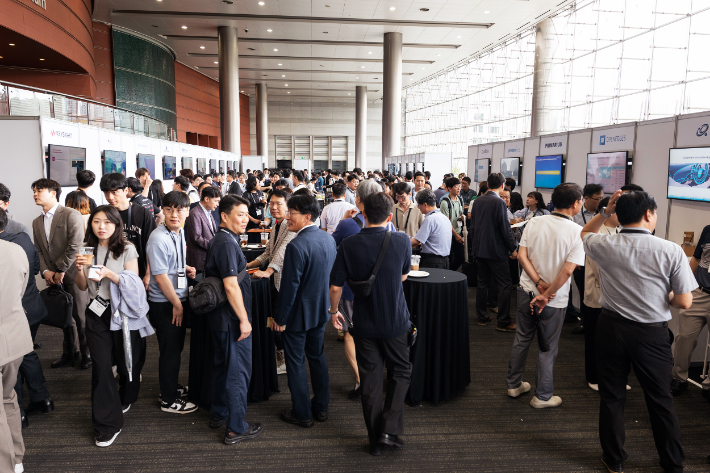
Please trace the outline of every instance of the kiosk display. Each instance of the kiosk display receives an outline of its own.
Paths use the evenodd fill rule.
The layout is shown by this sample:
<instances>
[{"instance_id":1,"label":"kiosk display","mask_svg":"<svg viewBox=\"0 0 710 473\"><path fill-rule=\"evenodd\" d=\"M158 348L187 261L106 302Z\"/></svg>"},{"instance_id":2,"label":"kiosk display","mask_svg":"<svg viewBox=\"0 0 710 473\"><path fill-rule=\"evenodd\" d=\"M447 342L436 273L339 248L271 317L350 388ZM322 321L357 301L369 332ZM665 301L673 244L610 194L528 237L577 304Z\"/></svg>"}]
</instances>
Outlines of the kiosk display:
<instances>
[{"instance_id":1,"label":"kiosk display","mask_svg":"<svg viewBox=\"0 0 710 473\"><path fill-rule=\"evenodd\" d=\"M669 149L669 156L668 179L667 197L671 199L692 200L697 201L710 202L710 147L689 148Z\"/></svg>"},{"instance_id":2,"label":"kiosk display","mask_svg":"<svg viewBox=\"0 0 710 473\"><path fill-rule=\"evenodd\" d=\"M501 158L501 172L506 179L511 178L515 180L516 186L520 186L520 157L514 158Z\"/></svg>"},{"instance_id":3,"label":"kiosk display","mask_svg":"<svg viewBox=\"0 0 710 473\"><path fill-rule=\"evenodd\" d=\"M195 173L203 175L207 173L207 162L206 158L197 158L197 172Z\"/></svg>"},{"instance_id":4,"label":"kiosk display","mask_svg":"<svg viewBox=\"0 0 710 473\"><path fill-rule=\"evenodd\" d=\"M563 171L564 163L562 155L552 155L550 156L537 156L535 163L535 187L553 189L563 182Z\"/></svg>"},{"instance_id":5,"label":"kiosk display","mask_svg":"<svg viewBox=\"0 0 710 473\"><path fill-rule=\"evenodd\" d=\"M149 172L152 179L156 178L155 169L155 156L150 154L137 154L137 168L146 168Z\"/></svg>"},{"instance_id":6,"label":"kiosk display","mask_svg":"<svg viewBox=\"0 0 710 473\"><path fill-rule=\"evenodd\" d=\"M182 160L182 169L188 169L192 170L193 168L193 158L189 157L183 157Z\"/></svg>"},{"instance_id":7,"label":"kiosk display","mask_svg":"<svg viewBox=\"0 0 710 473\"><path fill-rule=\"evenodd\" d=\"M76 173L86 168L86 148L52 145L51 143L48 147L48 156L49 160L48 171L48 177L58 182L62 186L70 187L71 186L77 186Z\"/></svg>"},{"instance_id":8,"label":"kiosk display","mask_svg":"<svg viewBox=\"0 0 710 473\"><path fill-rule=\"evenodd\" d=\"M217 164L217 159L210 159L209 162L210 168L209 172L212 173L216 172L218 171Z\"/></svg>"},{"instance_id":9,"label":"kiosk display","mask_svg":"<svg viewBox=\"0 0 710 473\"><path fill-rule=\"evenodd\" d=\"M163 156L163 179L174 179L176 176L176 158L172 156Z\"/></svg>"},{"instance_id":10,"label":"kiosk display","mask_svg":"<svg viewBox=\"0 0 710 473\"><path fill-rule=\"evenodd\" d=\"M220 160L219 163L219 172L221 173L225 173L226 171L226 163L224 160Z\"/></svg>"},{"instance_id":11,"label":"kiosk display","mask_svg":"<svg viewBox=\"0 0 710 473\"><path fill-rule=\"evenodd\" d=\"M586 184L601 184L604 188L604 194L612 194L628 183L630 173L631 163L628 159L628 152L623 151L621 152L595 153L588 154L587 164L586 179Z\"/></svg>"},{"instance_id":12,"label":"kiosk display","mask_svg":"<svg viewBox=\"0 0 710 473\"><path fill-rule=\"evenodd\" d=\"M475 169L474 182L481 182L485 181L490 173L490 159L487 158L483 159L475 159Z\"/></svg>"},{"instance_id":13,"label":"kiosk display","mask_svg":"<svg viewBox=\"0 0 710 473\"><path fill-rule=\"evenodd\" d=\"M102 169L103 175L114 173L120 173L126 176L126 153L122 151L104 150L102 160Z\"/></svg>"}]
</instances>

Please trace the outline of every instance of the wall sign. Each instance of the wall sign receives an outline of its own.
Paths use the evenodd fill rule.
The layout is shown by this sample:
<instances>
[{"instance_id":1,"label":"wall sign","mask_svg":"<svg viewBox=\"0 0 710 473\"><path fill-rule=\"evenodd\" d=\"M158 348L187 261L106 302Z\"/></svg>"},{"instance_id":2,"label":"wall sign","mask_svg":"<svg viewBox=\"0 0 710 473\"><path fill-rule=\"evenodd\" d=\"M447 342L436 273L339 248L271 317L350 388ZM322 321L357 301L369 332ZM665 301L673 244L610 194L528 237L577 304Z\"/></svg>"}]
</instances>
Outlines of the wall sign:
<instances>
[{"instance_id":1,"label":"wall sign","mask_svg":"<svg viewBox=\"0 0 710 473\"><path fill-rule=\"evenodd\" d=\"M493 145L491 144L487 144L489 145L479 145L478 150L478 157L479 159L483 159L485 158L490 159L492 156L492 151Z\"/></svg>"},{"instance_id":2,"label":"wall sign","mask_svg":"<svg viewBox=\"0 0 710 473\"><path fill-rule=\"evenodd\" d=\"M509 142L504 143L505 147L504 158L522 157L524 148L524 140L519 140L521 141Z\"/></svg>"},{"instance_id":3,"label":"wall sign","mask_svg":"<svg viewBox=\"0 0 710 473\"><path fill-rule=\"evenodd\" d=\"M710 145L710 116L702 116L704 117L699 117L683 119L678 119L677 144L678 147L699 146L706 146Z\"/></svg>"},{"instance_id":4,"label":"wall sign","mask_svg":"<svg viewBox=\"0 0 710 473\"><path fill-rule=\"evenodd\" d=\"M566 133L562 135L546 136L540 137L540 145L539 154L540 156L559 155L559 154L566 155L567 153L567 141L568 137Z\"/></svg>"},{"instance_id":5,"label":"wall sign","mask_svg":"<svg viewBox=\"0 0 710 473\"><path fill-rule=\"evenodd\" d=\"M634 146L635 129L634 125L616 128L610 128L599 130L594 130L592 137L592 152L619 151L628 150L632 150Z\"/></svg>"}]
</instances>

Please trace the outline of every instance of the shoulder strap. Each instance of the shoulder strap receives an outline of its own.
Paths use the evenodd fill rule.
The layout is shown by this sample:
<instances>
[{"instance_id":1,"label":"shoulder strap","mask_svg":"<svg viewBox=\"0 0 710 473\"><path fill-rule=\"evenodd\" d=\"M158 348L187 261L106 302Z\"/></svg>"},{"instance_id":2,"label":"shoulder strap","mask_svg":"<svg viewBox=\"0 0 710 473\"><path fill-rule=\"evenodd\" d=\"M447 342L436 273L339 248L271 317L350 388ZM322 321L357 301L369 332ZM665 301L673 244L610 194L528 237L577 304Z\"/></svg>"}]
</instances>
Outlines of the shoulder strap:
<instances>
[{"instance_id":1,"label":"shoulder strap","mask_svg":"<svg viewBox=\"0 0 710 473\"><path fill-rule=\"evenodd\" d=\"M392 233L388 230L385 237L382 248L381 249L375 266L372 273L373 277L376 276L381 265L387 250L391 237Z\"/></svg>"},{"instance_id":2,"label":"shoulder strap","mask_svg":"<svg viewBox=\"0 0 710 473\"><path fill-rule=\"evenodd\" d=\"M444 199L447 203L449 212L451 213L452 209L452 207L450 199L447 195Z\"/></svg>"},{"instance_id":3,"label":"shoulder strap","mask_svg":"<svg viewBox=\"0 0 710 473\"><path fill-rule=\"evenodd\" d=\"M357 215L352 217L353 220L356 221L356 222L360 229L364 228L364 226L363 222L359 219L358 220Z\"/></svg>"}]
</instances>

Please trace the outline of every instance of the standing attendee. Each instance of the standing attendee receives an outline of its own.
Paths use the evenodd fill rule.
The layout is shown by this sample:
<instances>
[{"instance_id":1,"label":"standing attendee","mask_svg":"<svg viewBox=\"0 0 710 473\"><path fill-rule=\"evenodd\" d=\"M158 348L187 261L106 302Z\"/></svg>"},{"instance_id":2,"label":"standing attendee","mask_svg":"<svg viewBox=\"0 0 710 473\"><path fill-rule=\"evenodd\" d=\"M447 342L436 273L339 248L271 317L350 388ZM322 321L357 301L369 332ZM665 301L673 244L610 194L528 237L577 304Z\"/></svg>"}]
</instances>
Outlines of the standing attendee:
<instances>
[{"instance_id":1,"label":"standing attendee","mask_svg":"<svg viewBox=\"0 0 710 473\"><path fill-rule=\"evenodd\" d=\"M229 170L227 177L227 181L228 185L224 187L226 191L225 194L240 196L243 194L243 191L238 180L236 180L237 173L233 170Z\"/></svg>"},{"instance_id":2,"label":"standing attendee","mask_svg":"<svg viewBox=\"0 0 710 473\"><path fill-rule=\"evenodd\" d=\"M66 207L76 210L81 214L84 221L84 232L87 229L90 216L92 210L91 209L89 198L83 191L79 190L77 191L73 191L69 193L65 201Z\"/></svg>"},{"instance_id":3,"label":"standing attendee","mask_svg":"<svg viewBox=\"0 0 710 473\"><path fill-rule=\"evenodd\" d=\"M600 401L599 434L603 453L602 460L610 471L622 471L627 455L624 449L625 433L623 412L628 374L632 366L644 394L651 421L651 427L662 468L668 472L682 472L684 456L681 444L681 432L671 393L671 373L673 366L673 356L669 337L668 322L671 318L670 306L686 310L692 306L692 292L698 286L683 250L675 243L652 236L657 220L657 205L653 196L641 191L633 191L623 195L618 190L611 198L607 207L585 225L581 233L586 254L597 263L602 283L600 300L602 311L597 324L597 334L605 334L596 340ZM615 212L622 229L618 235L597 235L605 220Z\"/></svg>"},{"instance_id":4,"label":"standing attendee","mask_svg":"<svg viewBox=\"0 0 710 473\"><path fill-rule=\"evenodd\" d=\"M200 198L198 193L197 188L199 184L198 180L194 173L191 169L182 169L180 172L180 176L185 177L188 181L188 187L185 191L188 195L192 203L199 202Z\"/></svg>"},{"instance_id":5,"label":"standing attendee","mask_svg":"<svg viewBox=\"0 0 710 473\"><path fill-rule=\"evenodd\" d=\"M190 198L192 203L200 202L198 198L195 202L192 202L192 197L190 194L190 185L189 181L186 177L182 176L177 176L173 181L173 185L171 190L183 192L187 194ZM199 196L199 190L203 184L212 185L206 182L205 182L198 185L198 190L196 191Z\"/></svg>"},{"instance_id":6,"label":"standing attendee","mask_svg":"<svg viewBox=\"0 0 710 473\"><path fill-rule=\"evenodd\" d=\"M242 197L249 202L249 223L246 230L257 228L260 228L261 221L265 218L264 210L266 202L263 192L257 189L258 183L255 177L252 176L247 179L246 190L242 196Z\"/></svg>"},{"instance_id":7,"label":"standing attendee","mask_svg":"<svg viewBox=\"0 0 710 473\"><path fill-rule=\"evenodd\" d=\"M294 193L302 188L306 188L305 181L304 183L305 179L303 172L298 170L294 170L292 174L292 178L293 186Z\"/></svg>"},{"instance_id":8,"label":"standing attendee","mask_svg":"<svg viewBox=\"0 0 710 473\"><path fill-rule=\"evenodd\" d=\"M459 196L461 189L461 183L459 179L455 177L450 177L445 183L448 194L443 197L440 202L441 213L449 219L451 223L451 236L452 240L451 247L451 252L449 256L449 269L456 271L464 261L464 257L465 243L462 236L463 230L463 225L464 205Z\"/></svg>"},{"instance_id":9,"label":"standing attendee","mask_svg":"<svg viewBox=\"0 0 710 473\"><path fill-rule=\"evenodd\" d=\"M446 180L454 175L450 173L446 173L448 174L445 174L441 185L435 190L434 189L434 193L436 197L437 207L441 206L440 205L441 200L444 196L448 194L448 192L446 188Z\"/></svg>"},{"instance_id":10,"label":"standing attendee","mask_svg":"<svg viewBox=\"0 0 710 473\"><path fill-rule=\"evenodd\" d=\"M185 221L186 237L187 265L195 268L197 274L202 274L204 270L206 254L210 242L214 237L219 229L219 225L214 217L214 213L218 208L220 200L220 195L219 191L209 186L205 186L201 191L201 201L189 210L189 215Z\"/></svg>"},{"instance_id":11,"label":"standing attendee","mask_svg":"<svg viewBox=\"0 0 710 473\"><path fill-rule=\"evenodd\" d=\"M8 219L8 223L6 229L6 233L18 233L23 232L32 237L29 228L17 221L12 219L12 215L8 213L7 215ZM0 183L0 208L6 212L8 211L11 196L11 192L4 184Z\"/></svg>"},{"instance_id":12,"label":"standing attendee","mask_svg":"<svg viewBox=\"0 0 710 473\"><path fill-rule=\"evenodd\" d=\"M141 187L141 192L144 197L153 203L153 211L156 216L161 212L162 205L162 198L160 192L156 187L149 170L146 168L138 168L135 173L135 177L139 180Z\"/></svg>"},{"instance_id":13,"label":"standing attendee","mask_svg":"<svg viewBox=\"0 0 710 473\"><path fill-rule=\"evenodd\" d=\"M320 210L315 198L305 195L296 195L288 200L286 218L290 230L298 235L286 246L277 315L271 329L282 333L285 350L286 364L292 403L292 407L283 411L280 416L282 421L304 427L314 426L313 416L319 422L326 421L330 396L328 384L329 379L324 347L324 330L328 319L329 277L336 255L336 248L333 237L319 230L314 223ZM314 396L311 401L304 358L308 359Z\"/></svg>"},{"instance_id":14,"label":"standing attendee","mask_svg":"<svg viewBox=\"0 0 710 473\"><path fill-rule=\"evenodd\" d=\"M410 198L411 194L406 183L397 183L392 186L392 190L397 202L392 208L393 220L396 230L406 233L410 238L414 238L424 220L424 216L417 206Z\"/></svg>"},{"instance_id":15,"label":"standing attendee","mask_svg":"<svg viewBox=\"0 0 710 473\"><path fill-rule=\"evenodd\" d=\"M88 197L88 189L94 184L95 180L95 172L88 170L81 170L76 173L77 184L77 191L78 191L82 191L86 194L89 201L90 210L89 213L93 212L93 211L97 206L96 202L90 197ZM65 199L65 206L67 206L66 201L72 193L76 191L74 191L69 193Z\"/></svg>"},{"instance_id":16,"label":"standing attendee","mask_svg":"<svg viewBox=\"0 0 710 473\"><path fill-rule=\"evenodd\" d=\"M289 169L285 169L283 172L283 180L284 180L288 183L288 187L292 190L294 189L294 184L291 178L292 171Z\"/></svg>"},{"instance_id":17,"label":"standing attendee","mask_svg":"<svg viewBox=\"0 0 710 473\"><path fill-rule=\"evenodd\" d=\"M22 434L21 416L16 394L14 389L23 357L32 351L33 344L28 323L22 304L22 296L25 292L29 280L32 276L26 254L20 246L0 239L0 260L3 270L0 274L0 334L4 343L0 355L0 379L2 387L3 406L0 410L0 470L4 472L24 472L23 461L25 450Z\"/></svg>"},{"instance_id":18,"label":"standing attendee","mask_svg":"<svg viewBox=\"0 0 710 473\"><path fill-rule=\"evenodd\" d=\"M126 179L127 186L126 190L128 199L129 199L130 203L138 205L144 208L150 213L154 213L154 203L149 199L142 194L143 188L139 180L132 177Z\"/></svg>"},{"instance_id":19,"label":"standing attendee","mask_svg":"<svg viewBox=\"0 0 710 473\"><path fill-rule=\"evenodd\" d=\"M158 364L161 408L163 412L182 414L197 411L197 406L180 398L188 394L188 388L179 384L179 374L186 329L183 323L185 312L189 311L187 278L195 278L195 268L186 264L186 242L183 227L189 211L189 197L184 193L173 191L165 195L163 202L163 211L166 216L165 225L151 233L146 250L150 264L150 282L148 290L148 300L152 324L155 329L158 342L159 354ZM210 189L218 195L219 189Z\"/></svg>"},{"instance_id":20,"label":"standing attendee","mask_svg":"<svg viewBox=\"0 0 710 473\"><path fill-rule=\"evenodd\" d=\"M414 174L413 184L414 182L414 188L413 192L415 197L411 200L415 201L417 193L425 188L426 179L423 173L417 170Z\"/></svg>"},{"instance_id":21,"label":"standing attendee","mask_svg":"<svg viewBox=\"0 0 710 473\"><path fill-rule=\"evenodd\" d=\"M528 351L536 333L547 342L549 350L538 352L536 372L535 394L529 404L535 408L558 407L562 402L561 397L554 395L553 380L553 369L558 351L559 340L564 322L571 275L577 265L584 265L585 257L578 226L572 219L581 209L582 190L577 184L560 184L554 190L551 198L556 210L552 215L533 219L528 225L521 239L518 260L523 269L517 294L517 327L509 362L507 380L508 396L517 397L530 390L530 384L522 380ZM531 310L539 310L540 323L536 320ZM536 295L532 299L529 294Z\"/></svg>"},{"instance_id":22,"label":"standing attendee","mask_svg":"<svg viewBox=\"0 0 710 473\"><path fill-rule=\"evenodd\" d=\"M50 179L39 179L31 184L35 203L42 208L42 215L36 218L32 224L34 243L39 253L41 274L48 285L63 284L65 290L73 296L74 300L72 314L73 318L72 327L64 331L64 341L62 357L51 364L52 369L70 365L81 357L80 369L88 369L91 365L90 353L85 334L85 317L84 310L87 301L85 292L75 285L76 271L74 262L79 249L84 243L84 220L78 211L60 205L57 200L61 194L61 187L57 182Z\"/></svg>"},{"instance_id":23,"label":"standing attendee","mask_svg":"<svg viewBox=\"0 0 710 473\"><path fill-rule=\"evenodd\" d=\"M372 292L368 297L355 299L353 319L357 321L351 328L355 341L358 369L362 388L361 401L372 455L380 455L380 444L402 448L404 442L400 437L404 432L404 400L410 385L412 365L409 360L408 330L411 324L402 284L410 271L411 261L411 246L406 235L400 232L387 232L386 227L392 216L391 211L392 199L382 193L367 196L364 203L364 213L368 226L355 235L342 242L338 249L336 262L330 277L330 311L333 327L340 329L345 319L338 307L345 280L365 281L371 276L385 245L386 250L372 287ZM386 364L389 375L386 398L383 405L383 368Z\"/></svg>"},{"instance_id":24,"label":"standing attendee","mask_svg":"<svg viewBox=\"0 0 710 473\"><path fill-rule=\"evenodd\" d=\"M518 222L523 222L539 216L551 214L546 208L546 206L542 194L538 192L531 192L527 195L526 204L526 208L519 211L514 214Z\"/></svg>"},{"instance_id":25,"label":"standing attendee","mask_svg":"<svg viewBox=\"0 0 710 473\"><path fill-rule=\"evenodd\" d=\"M507 206L500 196L505 179L502 173L493 173L488 176L488 193L476 199L475 204L471 205L471 226L470 235L472 256L476 259L478 273L476 305L479 325L485 325L494 320L488 316L486 301L490 283L494 279L498 290L498 299L497 330L507 332L516 332L516 326L510 316L510 298L512 285L507 258L515 259L517 255L516 244L507 215Z\"/></svg>"},{"instance_id":26,"label":"standing attendee","mask_svg":"<svg viewBox=\"0 0 710 473\"><path fill-rule=\"evenodd\" d=\"M352 205L356 205L355 199L356 195L356 191L359 184L359 179L357 175L354 174L347 177L346 182L347 189L346 187L345 201Z\"/></svg>"},{"instance_id":27,"label":"standing attendee","mask_svg":"<svg viewBox=\"0 0 710 473\"><path fill-rule=\"evenodd\" d=\"M213 336L214 350L214 365L212 377L212 393L210 427L215 429L227 425L223 440L225 444L229 445L258 437L264 431L260 423L248 424L245 420L247 408L247 393L252 371L251 283L246 271L246 261L238 243L239 235L246 231L248 219L248 201L240 197L229 195L220 200L219 208L221 220L220 229L210 243L205 264L205 277L216 277L222 279L228 302L206 315Z\"/></svg>"},{"instance_id":28,"label":"standing attendee","mask_svg":"<svg viewBox=\"0 0 710 473\"><path fill-rule=\"evenodd\" d=\"M459 196L462 201L464 205L464 214L468 214L470 204L476 195L476 191L471 187L471 182L472 182L470 177L465 176L461 180L461 191Z\"/></svg>"},{"instance_id":29,"label":"standing attendee","mask_svg":"<svg viewBox=\"0 0 710 473\"><path fill-rule=\"evenodd\" d=\"M343 183L336 183L332 186L333 198L333 202L324 207L320 217L320 223L321 229L332 235L338 225L343 218L346 212L357 209L356 206L345 201L346 185Z\"/></svg>"},{"instance_id":30,"label":"standing attendee","mask_svg":"<svg viewBox=\"0 0 710 473\"><path fill-rule=\"evenodd\" d=\"M449 255L451 251L451 222L436 206L436 197L433 191L425 189L417 193L416 199L418 208L425 217L415 236L410 240L413 248L421 246L421 255L420 268L430 268L449 269Z\"/></svg>"}]
</instances>

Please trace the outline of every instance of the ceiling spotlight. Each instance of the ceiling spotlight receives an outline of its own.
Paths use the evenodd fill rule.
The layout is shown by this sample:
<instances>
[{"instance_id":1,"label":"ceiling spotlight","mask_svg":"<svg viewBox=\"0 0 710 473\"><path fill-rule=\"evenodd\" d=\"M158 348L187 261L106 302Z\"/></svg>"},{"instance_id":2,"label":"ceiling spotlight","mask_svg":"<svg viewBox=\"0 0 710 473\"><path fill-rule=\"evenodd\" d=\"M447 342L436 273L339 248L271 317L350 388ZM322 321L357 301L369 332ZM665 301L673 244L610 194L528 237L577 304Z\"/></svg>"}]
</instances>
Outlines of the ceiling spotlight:
<instances>
[{"instance_id":1,"label":"ceiling spotlight","mask_svg":"<svg viewBox=\"0 0 710 473\"><path fill-rule=\"evenodd\" d=\"M374 80L377 80L379 78L374 78Z\"/></svg>"},{"instance_id":2,"label":"ceiling spotlight","mask_svg":"<svg viewBox=\"0 0 710 473\"><path fill-rule=\"evenodd\" d=\"M486 14L489 14L490 12L491 11L487 10L482 13Z\"/></svg>"},{"instance_id":3,"label":"ceiling spotlight","mask_svg":"<svg viewBox=\"0 0 710 473\"><path fill-rule=\"evenodd\" d=\"M288 87L288 84L285 84L286 87Z\"/></svg>"},{"instance_id":4,"label":"ceiling spotlight","mask_svg":"<svg viewBox=\"0 0 710 473\"><path fill-rule=\"evenodd\" d=\"M441 54L437 54L437 57L441 56Z\"/></svg>"},{"instance_id":5,"label":"ceiling spotlight","mask_svg":"<svg viewBox=\"0 0 710 473\"><path fill-rule=\"evenodd\" d=\"M4 56L0 56L0 59L4 58L2 57Z\"/></svg>"},{"instance_id":6,"label":"ceiling spotlight","mask_svg":"<svg viewBox=\"0 0 710 473\"><path fill-rule=\"evenodd\" d=\"M371 51L369 52L368 53L368 54L372 54L372 51Z\"/></svg>"},{"instance_id":7,"label":"ceiling spotlight","mask_svg":"<svg viewBox=\"0 0 710 473\"><path fill-rule=\"evenodd\" d=\"M460 34L458 37L457 35L457 38L461 38Z\"/></svg>"},{"instance_id":8,"label":"ceiling spotlight","mask_svg":"<svg viewBox=\"0 0 710 473\"><path fill-rule=\"evenodd\" d=\"M420 11L425 12L429 11L429 8L420 8Z\"/></svg>"},{"instance_id":9,"label":"ceiling spotlight","mask_svg":"<svg viewBox=\"0 0 710 473\"><path fill-rule=\"evenodd\" d=\"M279 63L278 66L282 66L282 63Z\"/></svg>"},{"instance_id":10,"label":"ceiling spotlight","mask_svg":"<svg viewBox=\"0 0 710 473\"><path fill-rule=\"evenodd\" d=\"M9 46L15 46L15 44L14 43L10 43Z\"/></svg>"},{"instance_id":11,"label":"ceiling spotlight","mask_svg":"<svg viewBox=\"0 0 710 473\"><path fill-rule=\"evenodd\" d=\"M287 91L287 94L290 94L290 91Z\"/></svg>"},{"instance_id":12,"label":"ceiling spotlight","mask_svg":"<svg viewBox=\"0 0 710 473\"><path fill-rule=\"evenodd\" d=\"M324 31L323 34L328 34L328 32L326 31Z\"/></svg>"},{"instance_id":13,"label":"ceiling spotlight","mask_svg":"<svg viewBox=\"0 0 710 473\"><path fill-rule=\"evenodd\" d=\"M183 24L182 29L187 29L187 26L184 26Z\"/></svg>"},{"instance_id":14,"label":"ceiling spotlight","mask_svg":"<svg viewBox=\"0 0 710 473\"><path fill-rule=\"evenodd\" d=\"M325 5L325 7L330 8L330 5Z\"/></svg>"},{"instance_id":15,"label":"ceiling spotlight","mask_svg":"<svg viewBox=\"0 0 710 473\"><path fill-rule=\"evenodd\" d=\"M218 64L218 61L215 61L214 64Z\"/></svg>"},{"instance_id":16,"label":"ceiling spotlight","mask_svg":"<svg viewBox=\"0 0 710 473\"><path fill-rule=\"evenodd\" d=\"M228 5L230 5L234 3L232 0L222 0L223 2L224 3Z\"/></svg>"},{"instance_id":17,"label":"ceiling spotlight","mask_svg":"<svg viewBox=\"0 0 710 473\"><path fill-rule=\"evenodd\" d=\"M204 50L205 48L205 46L200 46L200 49Z\"/></svg>"},{"instance_id":18,"label":"ceiling spotlight","mask_svg":"<svg viewBox=\"0 0 710 473\"><path fill-rule=\"evenodd\" d=\"M356 79L359 79L359 77L356 77Z\"/></svg>"},{"instance_id":19,"label":"ceiling spotlight","mask_svg":"<svg viewBox=\"0 0 710 473\"><path fill-rule=\"evenodd\" d=\"M284 78L287 76L283 75L281 76Z\"/></svg>"},{"instance_id":20,"label":"ceiling spotlight","mask_svg":"<svg viewBox=\"0 0 710 473\"><path fill-rule=\"evenodd\" d=\"M261 1L257 3L259 4L258 5L262 6L265 5L265 2Z\"/></svg>"},{"instance_id":21,"label":"ceiling spotlight","mask_svg":"<svg viewBox=\"0 0 710 473\"><path fill-rule=\"evenodd\" d=\"M361 68L365 68L365 66L361 66Z\"/></svg>"},{"instance_id":22,"label":"ceiling spotlight","mask_svg":"<svg viewBox=\"0 0 710 473\"><path fill-rule=\"evenodd\" d=\"M348 93L349 96L352 94Z\"/></svg>"},{"instance_id":23,"label":"ceiling spotlight","mask_svg":"<svg viewBox=\"0 0 710 473\"><path fill-rule=\"evenodd\" d=\"M152 25L152 27L157 28L158 28L158 25Z\"/></svg>"},{"instance_id":24,"label":"ceiling spotlight","mask_svg":"<svg viewBox=\"0 0 710 473\"><path fill-rule=\"evenodd\" d=\"M162 2L162 0L157 0L158 2Z\"/></svg>"},{"instance_id":25,"label":"ceiling spotlight","mask_svg":"<svg viewBox=\"0 0 710 473\"><path fill-rule=\"evenodd\" d=\"M273 49L274 52L278 52L278 49L274 48L276 49Z\"/></svg>"},{"instance_id":26,"label":"ceiling spotlight","mask_svg":"<svg viewBox=\"0 0 710 473\"><path fill-rule=\"evenodd\" d=\"M423 68L422 66L422 70L425 70L424 66Z\"/></svg>"},{"instance_id":27,"label":"ceiling spotlight","mask_svg":"<svg viewBox=\"0 0 710 473\"><path fill-rule=\"evenodd\" d=\"M241 92L242 93L244 93L243 89Z\"/></svg>"},{"instance_id":28,"label":"ceiling spotlight","mask_svg":"<svg viewBox=\"0 0 710 473\"><path fill-rule=\"evenodd\" d=\"M267 29L267 33L268 31L269 33L273 31L272 29Z\"/></svg>"},{"instance_id":29,"label":"ceiling spotlight","mask_svg":"<svg viewBox=\"0 0 710 473\"><path fill-rule=\"evenodd\" d=\"M393 7L390 7L389 10L391 11L393 11L397 8Z\"/></svg>"},{"instance_id":30,"label":"ceiling spotlight","mask_svg":"<svg viewBox=\"0 0 710 473\"><path fill-rule=\"evenodd\" d=\"M38 60L43 61L46 59L41 58Z\"/></svg>"}]
</instances>

